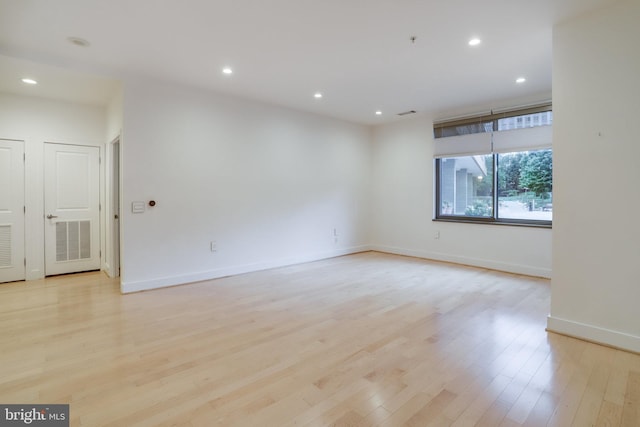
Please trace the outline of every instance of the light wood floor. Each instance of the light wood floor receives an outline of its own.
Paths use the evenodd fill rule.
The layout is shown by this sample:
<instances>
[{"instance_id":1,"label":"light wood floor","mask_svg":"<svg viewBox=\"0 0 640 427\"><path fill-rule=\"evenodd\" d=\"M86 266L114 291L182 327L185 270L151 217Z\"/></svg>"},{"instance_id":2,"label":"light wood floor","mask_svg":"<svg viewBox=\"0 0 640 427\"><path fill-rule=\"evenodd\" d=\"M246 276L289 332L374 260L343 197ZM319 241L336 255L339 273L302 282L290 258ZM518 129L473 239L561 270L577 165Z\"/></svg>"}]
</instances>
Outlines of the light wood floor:
<instances>
[{"instance_id":1,"label":"light wood floor","mask_svg":"<svg viewBox=\"0 0 640 427\"><path fill-rule=\"evenodd\" d=\"M71 426L331 426L610 426L640 426L640 356L545 332L546 317L549 307L549 282L545 280L376 253L367 253L172 288L121 296L116 282L97 272L0 286L0 403L71 403Z\"/></svg>"}]
</instances>

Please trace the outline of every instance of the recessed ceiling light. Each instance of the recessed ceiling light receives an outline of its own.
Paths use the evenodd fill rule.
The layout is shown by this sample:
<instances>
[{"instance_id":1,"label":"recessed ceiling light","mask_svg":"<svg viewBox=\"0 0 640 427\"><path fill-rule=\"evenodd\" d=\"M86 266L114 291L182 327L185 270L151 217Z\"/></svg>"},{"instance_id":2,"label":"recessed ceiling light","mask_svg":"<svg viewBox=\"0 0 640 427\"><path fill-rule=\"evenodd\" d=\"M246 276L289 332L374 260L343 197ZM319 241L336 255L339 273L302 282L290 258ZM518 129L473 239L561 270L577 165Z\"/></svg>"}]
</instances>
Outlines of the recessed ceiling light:
<instances>
[{"instance_id":1,"label":"recessed ceiling light","mask_svg":"<svg viewBox=\"0 0 640 427\"><path fill-rule=\"evenodd\" d=\"M90 42L85 39L77 37L68 37L67 40L70 43L76 46L82 47L86 47L90 46Z\"/></svg>"},{"instance_id":2,"label":"recessed ceiling light","mask_svg":"<svg viewBox=\"0 0 640 427\"><path fill-rule=\"evenodd\" d=\"M471 46L476 46L480 44L481 42L482 41L478 38L473 38L469 40L468 44Z\"/></svg>"},{"instance_id":3,"label":"recessed ceiling light","mask_svg":"<svg viewBox=\"0 0 640 427\"><path fill-rule=\"evenodd\" d=\"M323 97L322 93L318 92L317 91L314 95L315 98L318 99L322 98Z\"/></svg>"},{"instance_id":4,"label":"recessed ceiling light","mask_svg":"<svg viewBox=\"0 0 640 427\"><path fill-rule=\"evenodd\" d=\"M233 71L230 67L226 67L222 69L222 72L227 75L229 75L233 73Z\"/></svg>"},{"instance_id":5,"label":"recessed ceiling light","mask_svg":"<svg viewBox=\"0 0 640 427\"><path fill-rule=\"evenodd\" d=\"M520 84L526 82L526 78L522 77L520 77L516 79L516 83Z\"/></svg>"},{"instance_id":6,"label":"recessed ceiling light","mask_svg":"<svg viewBox=\"0 0 640 427\"><path fill-rule=\"evenodd\" d=\"M29 78L24 78L20 80L26 84L32 85L36 85L37 83L37 81Z\"/></svg>"},{"instance_id":7,"label":"recessed ceiling light","mask_svg":"<svg viewBox=\"0 0 640 427\"><path fill-rule=\"evenodd\" d=\"M376 115L382 115L382 112L378 110L378 111L375 112Z\"/></svg>"}]
</instances>

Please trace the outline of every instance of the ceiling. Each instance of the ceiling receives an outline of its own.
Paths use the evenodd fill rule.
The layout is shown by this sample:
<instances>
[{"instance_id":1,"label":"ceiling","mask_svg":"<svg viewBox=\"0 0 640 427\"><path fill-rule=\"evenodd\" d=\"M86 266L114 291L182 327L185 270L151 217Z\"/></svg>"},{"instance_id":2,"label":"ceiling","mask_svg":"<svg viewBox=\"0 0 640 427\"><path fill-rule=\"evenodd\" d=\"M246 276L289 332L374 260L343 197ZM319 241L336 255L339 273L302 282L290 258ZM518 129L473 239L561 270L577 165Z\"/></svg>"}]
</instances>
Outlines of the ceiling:
<instances>
[{"instance_id":1,"label":"ceiling","mask_svg":"<svg viewBox=\"0 0 640 427\"><path fill-rule=\"evenodd\" d=\"M551 90L551 38L553 25L615 0L340 0L0 0L0 91L54 98L104 106L120 79L147 78L178 83L365 124L384 123L398 118L397 113L412 110L440 115L473 106L491 105L505 100L547 98ZM68 37L79 37L91 42L87 48L70 43ZM40 81L38 85L27 87L19 80L27 75ZM467 45L472 36L483 40L477 47ZM221 73L224 66L233 68L232 76ZM526 77L526 83L516 84L517 77ZM324 95L320 100L313 97L318 91Z\"/></svg>"}]
</instances>

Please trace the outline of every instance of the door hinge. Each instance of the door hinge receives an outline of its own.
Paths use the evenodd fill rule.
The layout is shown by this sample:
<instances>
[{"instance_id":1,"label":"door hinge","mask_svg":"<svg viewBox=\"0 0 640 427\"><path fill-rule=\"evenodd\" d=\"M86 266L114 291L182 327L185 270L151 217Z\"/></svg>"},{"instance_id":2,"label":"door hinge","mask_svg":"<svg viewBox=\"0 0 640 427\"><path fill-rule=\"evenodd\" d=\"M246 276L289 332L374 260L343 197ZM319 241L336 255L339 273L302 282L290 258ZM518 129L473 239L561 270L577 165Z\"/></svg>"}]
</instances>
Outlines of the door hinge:
<instances>
[{"instance_id":1,"label":"door hinge","mask_svg":"<svg viewBox=\"0 0 640 427\"><path fill-rule=\"evenodd\" d=\"M102 256L101 249L99 252L99 258L103 257Z\"/></svg>"},{"instance_id":2,"label":"door hinge","mask_svg":"<svg viewBox=\"0 0 640 427\"><path fill-rule=\"evenodd\" d=\"M101 211L101 204L99 204L99 211Z\"/></svg>"},{"instance_id":3,"label":"door hinge","mask_svg":"<svg viewBox=\"0 0 640 427\"><path fill-rule=\"evenodd\" d=\"M23 213L27 214L26 213L26 206L23 206Z\"/></svg>"},{"instance_id":4,"label":"door hinge","mask_svg":"<svg viewBox=\"0 0 640 427\"><path fill-rule=\"evenodd\" d=\"M26 268L27 263L26 262L26 256L24 259L24 265Z\"/></svg>"},{"instance_id":5,"label":"door hinge","mask_svg":"<svg viewBox=\"0 0 640 427\"><path fill-rule=\"evenodd\" d=\"M23 153L23 162L26 162L26 153Z\"/></svg>"}]
</instances>

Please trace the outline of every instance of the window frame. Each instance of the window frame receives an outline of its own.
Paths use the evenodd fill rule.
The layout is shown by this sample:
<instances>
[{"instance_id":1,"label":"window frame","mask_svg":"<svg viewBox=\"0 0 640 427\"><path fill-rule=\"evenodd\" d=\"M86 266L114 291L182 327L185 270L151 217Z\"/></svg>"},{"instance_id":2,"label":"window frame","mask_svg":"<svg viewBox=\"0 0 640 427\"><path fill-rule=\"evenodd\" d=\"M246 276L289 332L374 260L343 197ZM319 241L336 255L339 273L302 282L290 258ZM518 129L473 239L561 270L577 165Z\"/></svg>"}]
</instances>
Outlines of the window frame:
<instances>
[{"instance_id":1,"label":"window frame","mask_svg":"<svg viewBox=\"0 0 640 427\"><path fill-rule=\"evenodd\" d=\"M552 220L542 220L507 218L499 218L498 187L498 179L499 155L504 153L498 153L493 151L484 155L492 155L492 201L493 205L491 217L482 217L448 214L442 214L441 181L441 161L446 158L467 157L458 155L445 156L433 159L435 175L435 200L433 221L502 225L535 227L552 228ZM478 115L468 118L464 118L453 121L434 122L434 139L442 138L445 129L462 125L493 122L493 132L498 132L498 120L505 118L523 116L536 113L548 112L552 111L551 103L497 113ZM550 150L553 154L553 147L533 150L514 149L513 153L543 150Z\"/></svg>"}]
</instances>

